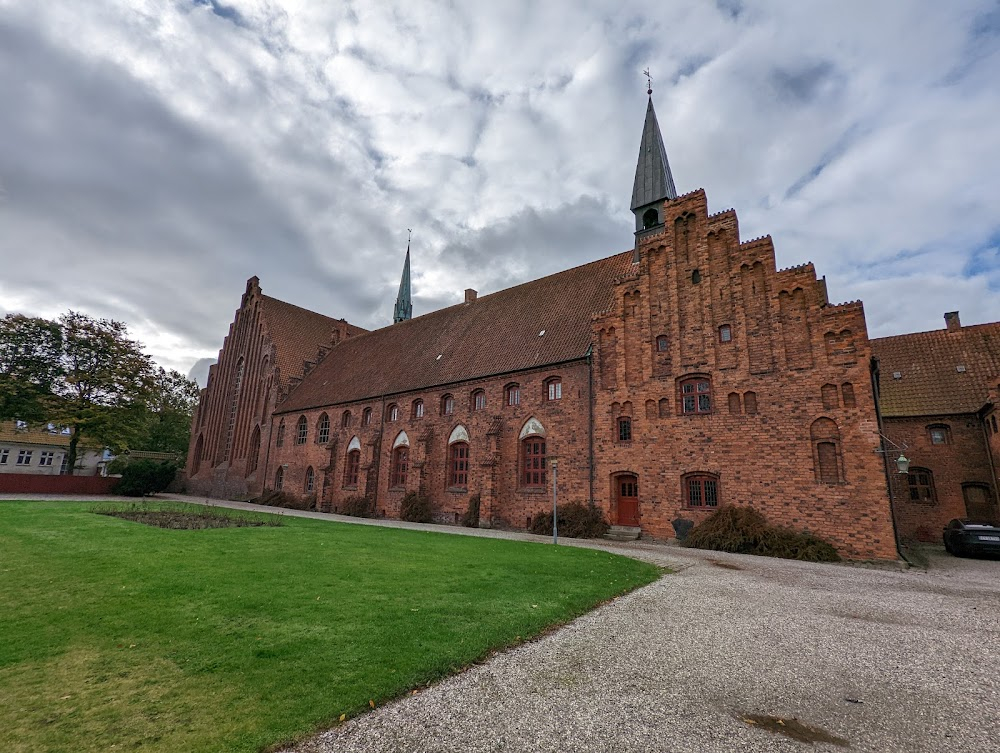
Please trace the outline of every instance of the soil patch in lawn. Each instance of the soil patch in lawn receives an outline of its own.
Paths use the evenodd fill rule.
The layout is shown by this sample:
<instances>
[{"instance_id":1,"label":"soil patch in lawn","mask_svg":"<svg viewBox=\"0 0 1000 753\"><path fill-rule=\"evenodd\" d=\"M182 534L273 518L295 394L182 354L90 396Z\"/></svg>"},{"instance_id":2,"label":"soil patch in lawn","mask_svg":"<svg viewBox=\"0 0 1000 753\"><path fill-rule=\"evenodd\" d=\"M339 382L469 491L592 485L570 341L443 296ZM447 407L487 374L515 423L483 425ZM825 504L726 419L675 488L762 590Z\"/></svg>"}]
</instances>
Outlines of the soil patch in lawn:
<instances>
[{"instance_id":1,"label":"soil patch in lawn","mask_svg":"<svg viewBox=\"0 0 1000 753\"><path fill-rule=\"evenodd\" d=\"M94 508L93 512L161 528L187 530L210 529L240 527L281 526L281 519L272 516L256 514L240 514L226 509L186 506L152 506L135 503L128 505L99 506Z\"/></svg>"},{"instance_id":2,"label":"soil patch in lawn","mask_svg":"<svg viewBox=\"0 0 1000 753\"><path fill-rule=\"evenodd\" d=\"M842 747L850 747L849 742L822 729L805 724L794 718L783 718L770 715L742 714L738 716L746 724L788 737L803 743L827 743Z\"/></svg>"}]
</instances>

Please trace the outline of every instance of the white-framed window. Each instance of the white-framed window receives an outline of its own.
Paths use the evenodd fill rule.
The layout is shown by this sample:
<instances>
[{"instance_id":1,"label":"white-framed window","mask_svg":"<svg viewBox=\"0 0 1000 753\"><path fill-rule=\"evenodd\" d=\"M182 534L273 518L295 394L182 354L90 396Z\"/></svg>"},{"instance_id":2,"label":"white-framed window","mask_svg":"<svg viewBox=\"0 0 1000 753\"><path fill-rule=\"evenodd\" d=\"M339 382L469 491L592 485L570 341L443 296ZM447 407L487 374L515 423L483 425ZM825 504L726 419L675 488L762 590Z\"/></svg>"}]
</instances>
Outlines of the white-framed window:
<instances>
[{"instance_id":1,"label":"white-framed window","mask_svg":"<svg viewBox=\"0 0 1000 753\"><path fill-rule=\"evenodd\" d=\"M51 451L41 451L39 459L39 466L52 466L55 454L55 453Z\"/></svg>"},{"instance_id":2,"label":"white-framed window","mask_svg":"<svg viewBox=\"0 0 1000 753\"><path fill-rule=\"evenodd\" d=\"M0 465L4 465L8 463L9 451L8 449L0 449Z\"/></svg>"},{"instance_id":3,"label":"white-framed window","mask_svg":"<svg viewBox=\"0 0 1000 753\"><path fill-rule=\"evenodd\" d=\"M18 457L16 463L18 465L29 465L32 459L33 451L23 449L19 451Z\"/></svg>"}]
</instances>

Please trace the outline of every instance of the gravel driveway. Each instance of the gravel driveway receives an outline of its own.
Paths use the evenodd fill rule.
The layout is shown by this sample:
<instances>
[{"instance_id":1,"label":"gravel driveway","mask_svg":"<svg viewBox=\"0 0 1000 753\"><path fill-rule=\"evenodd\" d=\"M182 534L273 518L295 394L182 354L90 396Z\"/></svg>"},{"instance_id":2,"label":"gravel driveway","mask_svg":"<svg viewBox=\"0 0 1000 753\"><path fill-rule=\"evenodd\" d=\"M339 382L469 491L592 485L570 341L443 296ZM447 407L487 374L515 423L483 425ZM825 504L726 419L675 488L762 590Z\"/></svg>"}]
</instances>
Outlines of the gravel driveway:
<instances>
[{"instance_id":1,"label":"gravel driveway","mask_svg":"<svg viewBox=\"0 0 1000 753\"><path fill-rule=\"evenodd\" d=\"M931 550L929 571L898 571L812 564L658 547L635 547L632 555L680 570L607 605L540 640L509 651L440 684L341 725L289 750L298 753L349 751L643 751L698 752L829 750L974 753L1000 750L1000 561L961 560ZM805 743L746 722L753 714L793 719L840 741Z\"/></svg>"}]
</instances>

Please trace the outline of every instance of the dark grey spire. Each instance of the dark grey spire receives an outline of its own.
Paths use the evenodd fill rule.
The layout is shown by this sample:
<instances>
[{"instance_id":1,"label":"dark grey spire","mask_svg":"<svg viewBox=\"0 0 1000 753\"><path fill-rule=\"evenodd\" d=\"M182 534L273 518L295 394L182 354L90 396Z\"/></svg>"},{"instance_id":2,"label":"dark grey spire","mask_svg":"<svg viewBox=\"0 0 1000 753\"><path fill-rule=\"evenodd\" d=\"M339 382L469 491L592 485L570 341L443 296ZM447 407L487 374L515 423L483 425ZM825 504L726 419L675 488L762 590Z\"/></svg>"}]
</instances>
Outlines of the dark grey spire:
<instances>
[{"instance_id":1,"label":"dark grey spire","mask_svg":"<svg viewBox=\"0 0 1000 753\"><path fill-rule=\"evenodd\" d=\"M633 212L648 205L668 199L675 199L677 195L651 98L650 95L648 102L634 182L631 206Z\"/></svg>"},{"instance_id":2,"label":"dark grey spire","mask_svg":"<svg viewBox=\"0 0 1000 753\"><path fill-rule=\"evenodd\" d=\"M412 308L410 282L410 244L408 238L408 243L400 285L394 311L393 323L398 323L412 318Z\"/></svg>"}]
</instances>

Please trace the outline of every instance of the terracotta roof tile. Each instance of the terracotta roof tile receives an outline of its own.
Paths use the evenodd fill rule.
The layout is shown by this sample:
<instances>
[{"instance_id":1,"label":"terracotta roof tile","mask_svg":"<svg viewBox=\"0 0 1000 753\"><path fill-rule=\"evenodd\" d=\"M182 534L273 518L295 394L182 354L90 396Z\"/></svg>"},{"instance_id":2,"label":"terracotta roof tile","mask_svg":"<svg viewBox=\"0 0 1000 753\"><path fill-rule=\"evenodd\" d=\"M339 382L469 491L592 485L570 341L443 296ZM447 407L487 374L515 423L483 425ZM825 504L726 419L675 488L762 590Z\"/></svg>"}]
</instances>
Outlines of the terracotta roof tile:
<instances>
[{"instance_id":1,"label":"terracotta roof tile","mask_svg":"<svg viewBox=\"0 0 1000 753\"><path fill-rule=\"evenodd\" d=\"M605 312L613 301L613 280L631 270L632 251L623 253L437 311L342 341L275 411L288 412L426 388L547 365L583 357L591 344L591 316Z\"/></svg>"},{"instance_id":2,"label":"terracotta roof tile","mask_svg":"<svg viewBox=\"0 0 1000 753\"><path fill-rule=\"evenodd\" d=\"M880 385L882 414L889 417L966 413L976 412L985 404L991 384L996 386L1000 372L1000 322L962 327L957 331L940 330L881 338L871 340L873 355L880 360ZM901 378L893 378L897 371Z\"/></svg>"},{"instance_id":3,"label":"terracotta roof tile","mask_svg":"<svg viewBox=\"0 0 1000 753\"><path fill-rule=\"evenodd\" d=\"M65 447L69 447L70 435L59 432L52 432L33 426L27 429L17 429L14 421L0 422L0 441L11 443ZM80 445L92 448L98 446L85 437L81 441Z\"/></svg>"},{"instance_id":4,"label":"terracotta roof tile","mask_svg":"<svg viewBox=\"0 0 1000 753\"><path fill-rule=\"evenodd\" d=\"M355 326L265 295L261 295L261 310L266 323L268 332L277 350L277 360L282 384L287 384L289 378L303 373L304 361L315 361L320 347L331 343L331 335L335 328L346 326L351 336L368 331Z\"/></svg>"}]
</instances>

